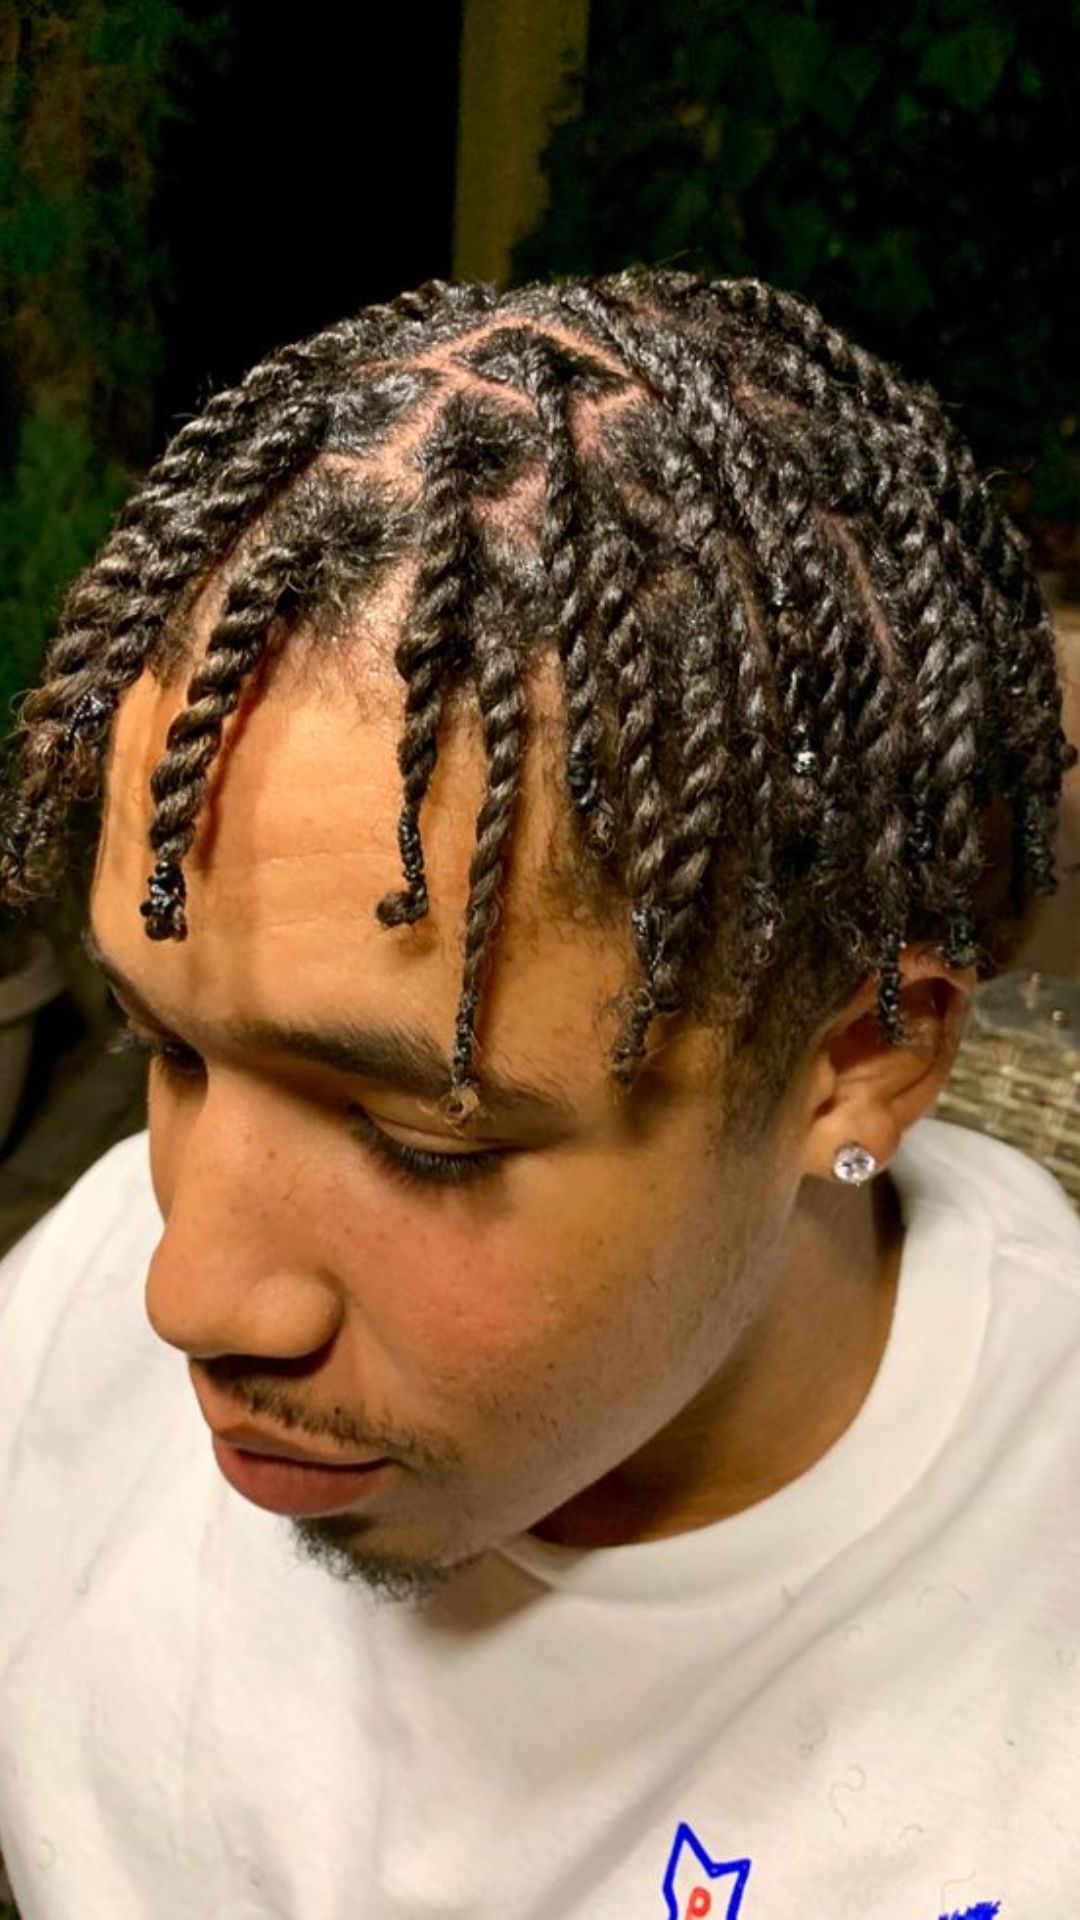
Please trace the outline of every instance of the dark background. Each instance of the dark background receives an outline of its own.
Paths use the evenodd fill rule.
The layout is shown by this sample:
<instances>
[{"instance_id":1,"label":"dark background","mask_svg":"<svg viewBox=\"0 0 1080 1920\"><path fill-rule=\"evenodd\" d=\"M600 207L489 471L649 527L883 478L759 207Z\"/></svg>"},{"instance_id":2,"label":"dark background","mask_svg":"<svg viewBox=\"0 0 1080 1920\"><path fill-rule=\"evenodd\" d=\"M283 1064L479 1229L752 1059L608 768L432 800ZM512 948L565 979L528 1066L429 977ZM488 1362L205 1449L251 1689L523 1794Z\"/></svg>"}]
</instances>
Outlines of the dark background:
<instances>
[{"instance_id":1,"label":"dark background","mask_svg":"<svg viewBox=\"0 0 1080 1920\"><path fill-rule=\"evenodd\" d=\"M1060 574L1063 590L1080 601L1080 387L1075 364L1080 333L1080 279L1074 257L1080 214L1076 89L1080 73L1080 6L1070 0L756 0L673 0L647 9L637 0L593 0L583 110L556 130L545 158L552 191L546 213L514 250L515 275L616 270L633 257L731 276L752 275L807 295L831 322L911 376L939 387L984 463L1004 470L1004 501L1029 530L1041 565Z\"/></svg>"},{"instance_id":2,"label":"dark background","mask_svg":"<svg viewBox=\"0 0 1080 1920\"><path fill-rule=\"evenodd\" d=\"M408 6L307 4L278 11L248 0L10 0L0 12L0 756L11 734L14 703L35 678L67 584L92 557L124 499L183 421L271 349L451 268L461 8L457 0L413 0Z\"/></svg>"},{"instance_id":3,"label":"dark background","mask_svg":"<svg viewBox=\"0 0 1080 1920\"><path fill-rule=\"evenodd\" d=\"M191 119L170 129L153 229L171 254L172 295L166 309L169 348L158 396L154 438L158 445L178 420L221 384L230 384L267 351L433 276L450 276L460 12L458 0L427 4L303 4L276 12L261 0L230 0L230 47L222 70L198 72L192 85Z\"/></svg>"},{"instance_id":4,"label":"dark background","mask_svg":"<svg viewBox=\"0 0 1080 1920\"><path fill-rule=\"evenodd\" d=\"M0 15L0 754L18 695L35 680L65 585L93 555L121 503L178 426L270 349L434 276L520 280L648 262L760 277L809 296L830 319L914 378L938 384L1062 596L1080 601L1080 280L1071 257L1080 223L1080 163L1074 93L1080 65L1080 0L743 0L417 0L271 9L257 0L9 0ZM495 208L506 230L494 246L469 242L469 216ZM572 16L578 22L561 96L551 48ZM532 169L540 194L505 192Z\"/></svg>"}]
</instances>

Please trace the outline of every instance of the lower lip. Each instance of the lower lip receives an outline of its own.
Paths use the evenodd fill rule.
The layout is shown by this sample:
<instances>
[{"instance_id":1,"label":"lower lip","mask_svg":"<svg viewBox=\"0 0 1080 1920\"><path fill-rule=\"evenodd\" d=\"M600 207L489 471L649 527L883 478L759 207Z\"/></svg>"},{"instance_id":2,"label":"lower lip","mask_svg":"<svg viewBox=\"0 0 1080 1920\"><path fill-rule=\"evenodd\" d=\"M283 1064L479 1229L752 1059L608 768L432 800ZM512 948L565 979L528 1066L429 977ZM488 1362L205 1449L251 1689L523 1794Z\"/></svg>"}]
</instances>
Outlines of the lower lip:
<instances>
[{"instance_id":1,"label":"lower lip","mask_svg":"<svg viewBox=\"0 0 1080 1920\"><path fill-rule=\"evenodd\" d=\"M224 1477L234 1489L257 1506L271 1512L299 1517L327 1515L350 1510L367 1499L383 1484L394 1462L384 1461L361 1467L326 1467L246 1452L215 1436L212 1444L214 1456Z\"/></svg>"}]
</instances>

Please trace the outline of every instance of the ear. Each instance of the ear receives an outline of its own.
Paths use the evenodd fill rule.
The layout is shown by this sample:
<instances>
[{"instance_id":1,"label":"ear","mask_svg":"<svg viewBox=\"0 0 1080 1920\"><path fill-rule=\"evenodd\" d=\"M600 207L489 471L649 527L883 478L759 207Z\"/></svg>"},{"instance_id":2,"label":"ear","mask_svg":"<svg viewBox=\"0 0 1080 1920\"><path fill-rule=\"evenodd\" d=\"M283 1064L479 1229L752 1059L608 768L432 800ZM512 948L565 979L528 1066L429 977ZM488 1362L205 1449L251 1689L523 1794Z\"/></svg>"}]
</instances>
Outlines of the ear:
<instances>
[{"instance_id":1,"label":"ear","mask_svg":"<svg viewBox=\"0 0 1080 1920\"><path fill-rule=\"evenodd\" d=\"M843 1146L856 1142L871 1151L881 1169L889 1163L907 1130L931 1109L947 1081L958 1049L977 980L977 969L950 970L937 948L927 945L904 948L899 960L903 981L900 1004L907 1040L893 1047L881 1032L876 1016L877 982L869 979L840 1012L826 1021L808 1050L803 1096L799 1103L802 1122L802 1174L832 1181L835 1157Z\"/></svg>"}]
</instances>

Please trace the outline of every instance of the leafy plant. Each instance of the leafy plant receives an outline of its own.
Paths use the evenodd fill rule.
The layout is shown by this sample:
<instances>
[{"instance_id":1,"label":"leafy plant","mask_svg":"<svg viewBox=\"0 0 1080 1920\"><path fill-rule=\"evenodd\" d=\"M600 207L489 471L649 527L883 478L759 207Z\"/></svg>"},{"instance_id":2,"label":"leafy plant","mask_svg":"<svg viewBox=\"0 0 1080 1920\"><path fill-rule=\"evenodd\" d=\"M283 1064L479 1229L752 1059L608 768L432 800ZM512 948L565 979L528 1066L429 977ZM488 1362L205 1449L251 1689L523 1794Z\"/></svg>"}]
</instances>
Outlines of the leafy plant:
<instances>
[{"instance_id":1,"label":"leafy plant","mask_svg":"<svg viewBox=\"0 0 1080 1920\"><path fill-rule=\"evenodd\" d=\"M0 631L5 637L0 659L0 725L10 725L19 695L33 682L55 617L61 588L82 567L100 543L127 490L128 477L118 463L96 458L85 425L45 407L24 417L20 427L17 455L6 492L0 496Z\"/></svg>"},{"instance_id":2,"label":"leafy plant","mask_svg":"<svg viewBox=\"0 0 1080 1920\"><path fill-rule=\"evenodd\" d=\"M514 279L659 262L725 275L754 274L811 297L831 319L908 373L940 386L985 463L1011 475L1011 498L1050 553L1063 522L1079 570L1080 450L1075 346L1080 336L1080 283L1068 259L1080 215L1080 156L1073 133L1080 34L1079 0L883 0L871 9L858 0L670 0L645 9L632 0L594 0L583 113L556 128L546 153L551 199L544 220L514 251Z\"/></svg>"},{"instance_id":3,"label":"leafy plant","mask_svg":"<svg viewBox=\"0 0 1080 1920\"><path fill-rule=\"evenodd\" d=\"M152 232L156 168L164 128L182 114L193 61L221 58L224 15L192 20L189 9L164 0L13 0L0 27L0 392L6 400L0 452L0 751L10 732L16 698L34 680L64 589L93 553L149 456L155 382L163 360L161 316L169 295L168 254Z\"/></svg>"}]
</instances>

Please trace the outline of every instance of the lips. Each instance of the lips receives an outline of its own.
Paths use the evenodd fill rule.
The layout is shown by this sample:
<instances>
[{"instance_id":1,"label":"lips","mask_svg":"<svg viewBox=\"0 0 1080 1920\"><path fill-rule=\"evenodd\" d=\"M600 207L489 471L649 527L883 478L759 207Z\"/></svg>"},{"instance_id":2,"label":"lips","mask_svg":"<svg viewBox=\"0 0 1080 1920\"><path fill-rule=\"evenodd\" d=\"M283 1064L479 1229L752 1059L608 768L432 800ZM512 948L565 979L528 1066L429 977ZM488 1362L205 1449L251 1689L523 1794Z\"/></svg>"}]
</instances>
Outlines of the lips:
<instances>
[{"instance_id":1,"label":"lips","mask_svg":"<svg viewBox=\"0 0 1080 1920\"><path fill-rule=\"evenodd\" d=\"M292 1461L323 1468L354 1469L369 1466L386 1458L370 1454L347 1459L330 1457L303 1450L285 1441L281 1441L252 1427L241 1425L214 1431L217 1437L246 1452L262 1456Z\"/></svg>"},{"instance_id":2,"label":"lips","mask_svg":"<svg viewBox=\"0 0 1080 1920\"><path fill-rule=\"evenodd\" d=\"M220 1435L214 1434L212 1451L218 1467L228 1484L251 1503L265 1511L298 1519L332 1516L375 1505L397 1472L397 1463L389 1459L369 1465L346 1468L293 1460L236 1449Z\"/></svg>"}]
</instances>

